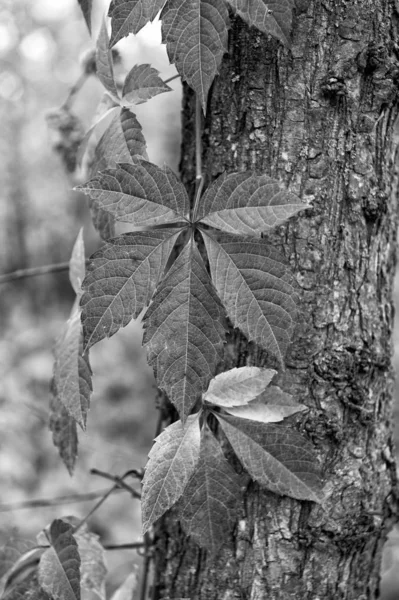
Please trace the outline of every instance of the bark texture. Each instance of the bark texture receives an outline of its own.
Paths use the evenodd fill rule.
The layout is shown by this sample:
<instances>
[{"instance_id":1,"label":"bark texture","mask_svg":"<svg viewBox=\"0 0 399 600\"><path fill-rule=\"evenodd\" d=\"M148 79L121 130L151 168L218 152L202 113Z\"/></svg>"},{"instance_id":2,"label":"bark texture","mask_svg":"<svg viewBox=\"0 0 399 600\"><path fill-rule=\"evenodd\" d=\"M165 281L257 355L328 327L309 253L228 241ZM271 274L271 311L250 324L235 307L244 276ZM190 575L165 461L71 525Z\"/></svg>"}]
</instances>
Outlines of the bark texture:
<instances>
[{"instance_id":1,"label":"bark texture","mask_svg":"<svg viewBox=\"0 0 399 600\"><path fill-rule=\"evenodd\" d=\"M397 3L387 0L298 0L290 50L234 19L230 34L230 49L213 89L204 126L204 168L212 180L222 172L252 169L271 175L313 207L274 233L271 239L289 259L301 287L301 319L279 384L311 409L298 425L314 442L324 471L326 500L323 506L266 493L253 484L247 492L242 514L230 544L216 557L209 557L183 536L172 510L158 527L155 551L155 598L203 600L289 600L367 600L379 597L379 573L382 548L397 511L396 474L391 441L392 372L391 366L392 292L396 247L398 180L395 164L398 136L398 108ZM192 93L185 91L182 178L191 184L195 178L193 107ZM243 364L264 364L267 357L233 332L226 350L224 369Z\"/></svg>"}]
</instances>

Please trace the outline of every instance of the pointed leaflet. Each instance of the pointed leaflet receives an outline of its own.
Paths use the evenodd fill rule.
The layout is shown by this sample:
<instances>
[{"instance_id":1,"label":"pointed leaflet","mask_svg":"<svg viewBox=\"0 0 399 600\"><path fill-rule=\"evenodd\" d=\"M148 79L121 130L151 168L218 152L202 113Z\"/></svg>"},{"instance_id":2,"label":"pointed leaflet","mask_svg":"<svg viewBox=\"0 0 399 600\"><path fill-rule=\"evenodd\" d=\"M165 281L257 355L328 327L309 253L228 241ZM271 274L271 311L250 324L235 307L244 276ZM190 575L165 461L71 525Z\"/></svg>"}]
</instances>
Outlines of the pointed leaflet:
<instances>
[{"instance_id":1,"label":"pointed leaflet","mask_svg":"<svg viewBox=\"0 0 399 600\"><path fill-rule=\"evenodd\" d=\"M107 570L105 564L104 549L100 543L97 535L88 531L87 527L82 527L74 535L78 545L78 549L81 561L80 571L81 575L81 589L90 592L95 592L98 597L102 600L106 599L105 588L105 581Z\"/></svg>"},{"instance_id":2,"label":"pointed leaflet","mask_svg":"<svg viewBox=\"0 0 399 600\"><path fill-rule=\"evenodd\" d=\"M292 25L292 11L295 5L295 0L227 0L233 8L248 24L256 27L260 30L271 35L279 40L284 44L288 46Z\"/></svg>"},{"instance_id":3,"label":"pointed leaflet","mask_svg":"<svg viewBox=\"0 0 399 600\"><path fill-rule=\"evenodd\" d=\"M139 32L149 21L153 21L164 4L166 0L112 0L108 14L112 21L111 46L115 45L120 39L127 36L131 33L135 34Z\"/></svg>"},{"instance_id":4,"label":"pointed leaflet","mask_svg":"<svg viewBox=\"0 0 399 600\"><path fill-rule=\"evenodd\" d=\"M78 441L76 421L71 417L66 409L59 399L54 381L53 379L51 386L50 415L49 427L53 434L53 443L59 450L59 454L68 470L69 474L72 476L78 452Z\"/></svg>"},{"instance_id":5,"label":"pointed leaflet","mask_svg":"<svg viewBox=\"0 0 399 600\"><path fill-rule=\"evenodd\" d=\"M172 90L159 76L159 71L148 64L142 64L138 65L135 65L128 74L125 81L122 93L122 102L136 105L144 103L148 100L155 96Z\"/></svg>"},{"instance_id":6,"label":"pointed leaflet","mask_svg":"<svg viewBox=\"0 0 399 600\"><path fill-rule=\"evenodd\" d=\"M260 484L273 492L302 500L321 501L321 482L318 462L311 446L304 437L288 426L267 424L220 414L215 414L235 453L251 477Z\"/></svg>"},{"instance_id":7,"label":"pointed leaflet","mask_svg":"<svg viewBox=\"0 0 399 600\"><path fill-rule=\"evenodd\" d=\"M112 595L111 600L134 600L135 597L134 594L137 588L138 580L137 572L133 571L126 579L122 584Z\"/></svg>"},{"instance_id":8,"label":"pointed leaflet","mask_svg":"<svg viewBox=\"0 0 399 600\"><path fill-rule=\"evenodd\" d=\"M170 62L175 64L181 78L191 86L198 96L205 112L208 93L214 78L218 72L224 54L227 50L229 19L227 6L224 0L168 0L161 14L162 24L162 40L167 46L167 50Z\"/></svg>"},{"instance_id":9,"label":"pointed leaflet","mask_svg":"<svg viewBox=\"0 0 399 600\"><path fill-rule=\"evenodd\" d=\"M211 379L222 356L225 330L222 324L223 311L197 248L192 238L182 251L161 283L144 318L145 329L143 342L146 347L149 363L153 366L158 386L168 394L169 398L175 405L184 422Z\"/></svg>"},{"instance_id":10,"label":"pointed leaflet","mask_svg":"<svg viewBox=\"0 0 399 600\"><path fill-rule=\"evenodd\" d=\"M204 401L221 406L236 406L246 404L260 394L270 382L277 371L268 369L264 369L256 367L242 367L240 368L234 368L226 372L221 373L211 380L208 389L203 397Z\"/></svg>"},{"instance_id":11,"label":"pointed leaflet","mask_svg":"<svg viewBox=\"0 0 399 600\"><path fill-rule=\"evenodd\" d=\"M197 216L204 223L228 233L257 236L284 222L299 211L308 208L307 204L301 203L298 197L293 194L281 189L278 182L265 175L259 175L249 172L225 174L218 178L208 189L202 198Z\"/></svg>"},{"instance_id":12,"label":"pointed leaflet","mask_svg":"<svg viewBox=\"0 0 399 600\"><path fill-rule=\"evenodd\" d=\"M110 96L108 92L105 92L99 103L97 107L89 129L86 132L79 146L76 160L79 165L81 164L89 142L91 136L96 126L100 124L103 120L115 111L115 109L119 107L119 103L115 99Z\"/></svg>"},{"instance_id":13,"label":"pointed leaflet","mask_svg":"<svg viewBox=\"0 0 399 600\"><path fill-rule=\"evenodd\" d=\"M240 485L241 479L233 470L225 458L220 446L208 428L206 428L202 435L199 461L194 473L185 490L182 498L178 505L179 517L184 530L197 544L215 554L225 542L236 520L242 497L242 493Z\"/></svg>"},{"instance_id":14,"label":"pointed leaflet","mask_svg":"<svg viewBox=\"0 0 399 600\"><path fill-rule=\"evenodd\" d=\"M169 426L157 437L149 455L143 480L142 497L142 508L143 534L181 497L188 482L194 471L199 458L200 442L199 413L188 418L184 427L180 420Z\"/></svg>"},{"instance_id":15,"label":"pointed leaflet","mask_svg":"<svg viewBox=\"0 0 399 600\"><path fill-rule=\"evenodd\" d=\"M170 168L165 165L163 169L135 156L131 164L118 164L116 169L110 169L98 174L88 182L77 188L89 195L96 207L111 213L115 216L116 220L132 223L135 227L170 223L181 220L189 211L189 202L187 194L183 185Z\"/></svg>"},{"instance_id":16,"label":"pointed leaflet","mask_svg":"<svg viewBox=\"0 0 399 600\"><path fill-rule=\"evenodd\" d=\"M81 300L82 318L86 349L104 338L114 335L122 327L126 326L132 318L136 318L149 303L157 285L161 279L169 257L180 231L176 229L168 229L124 234L119 237L112 239L93 255L90 260L83 286L85 292Z\"/></svg>"},{"instance_id":17,"label":"pointed leaflet","mask_svg":"<svg viewBox=\"0 0 399 600\"><path fill-rule=\"evenodd\" d=\"M80 600L80 565L81 563L77 543L73 535L73 527L69 524L61 520L56 520L51 523L50 530L49 540L51 547L44 552L40 560L38 571L40 586L55 600Z\"/></svg>"},{"instance_id":18,"label":"pointed leaflet","mask_svg":"<svg viewBox=\"0 0 399 600\"><path fill-rule=\"evenodd\" d=\"M104 18L97 42L96 53L96 75L109 93L116 98L118 98L118 93L115 81L113 67L112 52L109 48L109 38L106 23Z\"/></svg>"},{"instance_id":19,"label":"pointed leaflet","mask_svg":"<svg viewBox=\"0 0 399 600\"><path fill-rule=\"evenodd\" d=\"M226 407L225 409L228 413L238 417L248 419L265 423L282 421L285 418L296 413L308 409L305 405L300 404L295 401L291 395L284 392L277 386L270 386L256 398L245 406Z\"/></svg>"},{"instance_id":20,"label":"pointed leaflet","mask_svg":"<svg viewBox=\"0 0 399 600\"><path fill-rule=\"evenodd\" d=\"M72 251L71 258L69 262L69 276L71 284L77 296L80 297L82 290L82 284L85 274L85 251L83 237L83 228L81 228L79 232Z\"/></svg>"},{"instance_id":21,"label":"pointed leaflet","mask_svg":"<svg viewBox=\"0 0 399 600\"><path fill-rule=\"evenodd\" d=\"M78 0L78 2L80 6L87 25L88 29L91 35L91 18L92 4L92 0Z\"/></svg>"},{"instance_id":22,"label":"pointed leaflet","mask_svg":"<svg viewBox=\"0 0 399 600\"><path fill-rule=\"evenodd\" d=\"M296 282L284 258L272 247L263 240L241 238L228 234L217 235L208 230L203 236L209 258L212 280L234 326L240 328L250 341L254 341L263 348L276 356L282 364L284 355L288 347L294 330L298 299Z\"/></svg>"}]
</instances>

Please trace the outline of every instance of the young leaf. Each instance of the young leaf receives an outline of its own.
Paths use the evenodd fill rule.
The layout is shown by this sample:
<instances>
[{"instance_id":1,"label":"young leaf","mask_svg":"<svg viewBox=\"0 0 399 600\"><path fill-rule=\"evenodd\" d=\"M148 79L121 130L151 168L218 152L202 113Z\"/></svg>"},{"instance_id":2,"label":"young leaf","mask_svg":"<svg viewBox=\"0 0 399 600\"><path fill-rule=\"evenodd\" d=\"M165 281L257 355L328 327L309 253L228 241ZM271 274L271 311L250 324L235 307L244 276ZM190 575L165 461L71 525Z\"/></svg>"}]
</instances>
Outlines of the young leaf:
<instances>
[{"instance_id":1,"label":"young leaf","mask_svg":"<svg viewBox=\"0 0 399 600\"><path fill-rule=\"evenodd\" d=\"M310 500L316 502L321 502L321 482L318 462L311 445L298 433L289 426L265 424L258 422L219 414L215 414L235 453L251 477L260 484L273 492L302 500Z\"/></svg>"},{"instance_id":2,"label":"young leaf","mask_svg":"<svg viewBox=\"0 0 399 600\"><path fill-rule=\"evenodd\" d=\"M206 402L225 407L237 406L246 404L258 396L270 382L277 371L268 369L264 369L256 367L242 367L240 368L234 368L228 371L221 373L211 380L208 388L203 397Z\"/></svg>"},{"instance_id":3,"label":"young leaf","mask_svg":"<svg viewBox=\"0 0 399 600\"><path fill-rule=\"evenodd\" d=\"M200 443L199 413L189 416L184 427L180 420L168 426L156 439L155 443L150 451L143 480L142 497L143 534L181 497L188 482L194 471L199 457Z\"/></svg>"},{"instance_id":4,"label":"young leaf","mask_svg":"<svg viewBox=\"0 0 399 600\"><path fill-rule=\"evenodd\" d=\"M114 112L116 108L119 108L119 103L115 101L115 99L110 96L108 92L105 92L102 98L97 107L91 124L89 128L86 132L79 146L79 147L76 159L78 164L81 164L91 136L96 126L100 124L104 119Z\"/></svg>"},{"instance_id":5,"label":"young leaf","mask_svg":"<svg viewBox=\"0 0 399 600\"><path fill-rule=\"evenodd\" d=\"M191 239L176 260L160 285L149 308L144 317L144 336L143 343L146 347L149 364L153 366L158 387L164 390L175 405L183 422L187 417L211 379L219 362L222 357L225 331L222 322L223 311L198 250Z\"/></svg>"},{"instance_id":6,"label":"young leaf","mask_svg":"<svg viewBox=\"0 0 399 600\"><path fill-rule=\"evenodd\" d=\"M305 405L300 404L295 401L291 395L284 392L277 386L270 386L256 398L245 406L226 407L225 409L228 413L238 417L248 419L265 423L281 421L287 417L296 413L308 409Z\"/></svg>"},{"instance_id":7,"label":"young leaf","mask_svg":"<svg viewBox=\"0 0 399 600\"><path fill-rule=\"evenodd\" d=\"M220 446L207 427L202 434L199 462L191 478L178 505L179 517L184 530L199 546L207 548L213 555L217 552L227 539L236 520L242 497L240 484L241 479L233 470L225 458Z\"/></svg>"},{"instance_id":8,"label":"young leaf","mask_svg":"<svg viewBox=\"0 0 399 600\"><path fill-rule=\"evenodd\" d=\"M112 0L110 6L108 15L112 20L112 32L110 45L114 46L117 42L131 33L136 34L149 22L154 20L159 11L160 11L166 0Z\"/></svg>"},{"instance_id":9,"label":"young leaf","mask_svg":"<svg viewBox=\"0 0 399 600\"><path fill-rule=\"evenodd\" d=\"M223 174L208 189L201 200L197 216L201 222L228 233L252 236L258 236L274 227L283 223L299 211L309 207L305 204L300 202L299 198L293 194L281 189L278 182L265 175L257 175L251 172Z\"/></svg>"},{"instance_id":10,"label":"young leaf","mask_svg":"<svg viewBox=\"0 0 399 600\"><path fill-rule=\"evenodd\" d=\"M50 527L49 541L51 545L49 549L44 552L40 560L38 571L39 582L43 589L55 600L80 600L80 565L81 563L77 543L72 533L73 529L71 525L61 520L54 520Z\"/></svg>"},{"instance_id":11,"label":"young leaf","mask_svg":"<svg viewBox=\"0 0 399 600\"><path fill-rule=\"evenodd\" d=\"M111 598L111 600L134 600L134 594L137 588L138 581L137 572L135 571L130 573L126 579L123 583L114 593Z\"/></svg>"},{"instance_id":12,"label":"young leaf","mask_svg":"<svg viewBox=\"0 0 399 600\"><path fill-rule=\"evenodd\" d=\"M115 81L113 67L112 52L109 48L109 38L106 23L104 18L97 41L96 54L96 72L97 76L106 89L113 97L118 98L118 92Z\"/></svg>"},{"instance_id":13,"label":"young leaf","mask_svg":"<svg viewBox=\"0 0 399 600\"><path fill-rule=\"evenodd\" d=\"M179 221L189 212L189 200L184 187L173 172L167 167L161 168L135 156L131 164L118 164L116 169L110 169L98 174L87 183L77 188L89 195L96 207L111 213L117 220L131 223L137 227L163 224Z\"/></svg>"},{"instance_id":14,"label":"young leaf","mask_svg":"<svg viewBox=\"0 0 399 600\"><path fill-rule=\"evenodd\" d=\"M91 18L92 4L92 0L78 0L78 2L80 6L87 25L88 29L91 35Z\"/></svg>"},{"instance_id":15,"label":"young leaf","mask_svg":"<svg viewBox=\"0 0 399 600\"><path fill-rule=\"evenodd\" d=\"M126 103L137 105L145 102L155 96L172 90L159 76L159 71L148 64L140 64L133 67L128 74L125 81L122 93L122 100Z\"/></svg>"},{"instance_id":16,"label":"young leaf","mask_svg":"<svg viewBox=\"0 0 399 600\"><path fill-rule=\"evenodd\" d=\"M71 258L69 262L69 276L71 284L77 297L80 297L82 292L82 283L85 276L85 250L83 238L83 228L81 228L79 232L72 251Z\"/></svg>"},{"instance_id":17,"label":"young leaf","mask_svg":"<svg viewBox=\"0 0 399 600\"><path fill-rule=\"evenodd\" d=\"M241 238L228 234L215 235L212 231L202 232L209 258L212 280L234 326L240 328L250 341L254 341L263 348L276 356L282 365L284 355L288 347L294 330L298 299L297 284L285 261L274 248L262 240Z\"/></svg>"},{"instance_id":18,"label":"young leaf","mask_svg":"<svg viewBox=\"0 0 399 600\"><path fill-rule=\"evenodd\" d=\"M227 6L224 0L168 0L161 13L162 25L162 40L167 46L167 50L170 62L175 64L180 75L194 90L198 96L205 112L208 93L214 78L218 72L223 56L227 49L229 18Z\"/></svg>"},{"instance_id":19,"label":"young leaf","mask_svg":"<svg viewBox=\"0 0 399 600\"><path fill-rule=\"evenodd\" d=\"M81 300L82 318L86 349L104 338L114 335L122 327L126 326L132 318L136 318L149 303L157 285L161 279L171 252L179 234L179 229L159 230L130 233L112 239L91 257L83 287L85 292Z\"/></svg>"},{"instance_id":20,"label":"young leaf","mask_svg":"<svg viewBox=\"0 0 399 600\"><path fill-rule=\"evenodd\" d=\"M49 427L53 434L53 443L59 449L59 453L71 476L72 476L78 452L78 441L76 421L71 417L66 409L59 399L56 388L54 378L51 385L50 412L50 416Z\"/></svg>"},{"instance_id":21,"label":"young leaf","mask_svg":"<svg viewBox=\"0 0 399 600\"><path fill-rule=\"evenodd\" d=\"M295 0L227 0L233 8L249 25L253 25L261 31L269 34L278 39L288 47L290 44L289 40L292 24L292 10L295 4Z\"/></svg>"},{"instance_id":22,"label":"young leaf","mask_svg":"<svg viewBox=\"0 0 399 600\"><path fill-rule=\"evenodd\" d=\"M101 600L105 600L106 596L105 591L105 579L107 571L105 563L104 549L98 540L98 536L88 531L87 528L80 528L78 532L74 535L78 545L78 550L81 561L80 571L81 575L81 589L90 592L94 592Z\"/></svg>"}]
</instances>

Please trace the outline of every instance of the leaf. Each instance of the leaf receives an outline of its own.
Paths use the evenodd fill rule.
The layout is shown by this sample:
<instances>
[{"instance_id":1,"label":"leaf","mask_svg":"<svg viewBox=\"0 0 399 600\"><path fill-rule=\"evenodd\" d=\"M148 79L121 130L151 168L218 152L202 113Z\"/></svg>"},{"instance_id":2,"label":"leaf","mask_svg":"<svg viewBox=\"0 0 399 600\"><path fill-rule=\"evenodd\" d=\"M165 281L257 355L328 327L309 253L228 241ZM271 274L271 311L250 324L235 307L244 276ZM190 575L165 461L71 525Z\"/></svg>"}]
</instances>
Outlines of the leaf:
<instances>
[{"instance_id":1,"label":"leaf","mask_svg":"<svg viewBox=\"0 0 399 600\"><path fill-rule=\"evenodd\" d=\"M79 232L73 248L71 258L69 264L69 276L71 284L75 292L78 297L82 294L82 284L85 274L85 250L83 238L83 228L81 228Z\"/></svg>"},{"instance_id":2,"label":"leaf","mask_svg":"<svg viewBox=\"0 0 399 600\"><path fill-rule=\"evenodd\" d=\"M90 35L91 33L91 20L92 4L92 0L78 0L78 2L80 6L87 25Z\"/></svg>"},{"instance_id":3,"label":"leaf","mask_svg":"<svg viewBox=\"0 0 399 600\"><path fill-rule=\"evenodd\" d=\"M39 583L48 594L55 600L80 600L80 566L81 562L78 550L78 545L72 533L73 529L71 525L60 520L56 519L51 523L49 540L51 547L43 553L39 565L38 573L39 577Z\"/></svg>"},{"instance_id":4,"label":"leaf","mask_svg":"<svg viewBox=\"0 0 399 600\"><path fill-rule=\"evenodd\" d=\"M222 323L223 311L198 250L192 239L181 252L157 290L152 303L144 316L144 336L143 343L146 347L149 364L153 366L158 387L164 390L176 407L183 422L206 389L222 357L225 331Z\"/></svg>"},{"instance_id":5,"label":"leaf","mask_svg":"<svg viewBox=\"0 0 399 600\"><path fill-rule=\"evenodd\" d=\"M81 561L80 571L81 575L81 588L89 592L95 592L101 600L105 600L106 596L105 591L105 580L107 572L105 561L105 554L104 549L100 543L97 535L83 528L78 530L74 536L78 545L78 550Z\"/></svg>"},{"instance_id":6,"label":"leaf","mask_svg":"<svg viewBox=\"0 0 399 600\"><path fill-rule=\"evenodd\" d=\"M202 198L197 217L201 222L228 233L252 236L258 236L274 227L283 223L299 211L308 208L307 204L301 203L298 197L291 193L281 189L278 182L265 175L258 175L249 172L225 174L218 178L208 189Z\"/></svg>"},{"instance_id":7,"label":"leaf","mask_svg":"<svg viewBox=\"0 0 399 600\"><path fill-rule=\"evenodd\" d=\"M131 223L138 227L169 223L181 220L189 211L189 200L184 187L172 170L165 165L163 169L135 156L131 164L118 164L116 169L109 169L97 175L88 182L77 188L90 196L95 206L114 215L117 220Z\"/></svg>"},{"instance_id":8,"label":"leaf","mask_svg":"<svg viewBox=\"0 0 399 600\"><path fill-rule=\"evenodd\" d=\"M239 368L234 368L228 371L221 373L211 380L208 388L203 397L203 401L225 407L228 406L236 406L246 404L260 394L270 382L277 371L268 369L264 369L256 367L243 367Z\"/></svg>"},{"instance_id":9,"label":"leaf","mask_svg":"<svg viewBox=\"0 0 399 600\"><path fill-rule=\"evenodd\" d=\"M86 349L106 337L112 336L122 327L126 326L132 318L136 318L149 303L157 285L161 279L173 247L180 233L180 229L160 230L130 233L112 239L93 255L90 260L83 286L85 292L81 300L82 318Z\"/></svg>"},{"instance_id":10,"label":"leaf","mask_svg":"<svg viewBox=\"0 0 399 600\"><path fill-rule=\"evenodd\" d=\"M162 40L167 46L167 51L170 62L175 64L181 78L191 86L198 95L205 113L208 93L214 78L218 72L224 54L227 50L229 19L228 10L224 0L168 0L161 14L162 24Z\"/></svg>"},{"instance_id":11,"label":"leaf","mask_svg":"<svg viewBox=\"0 0 399 600\"><path fill-rule=\"evenodd\" d=\"M42 551L36 548L33 541L12 537L0 549L0 598L16 596L21 592L21 588L14 592L15 588L21 583L25 583L31 576L32 572L35 568L36 562Z\"/></svg>"},{"instance_id":12,"label":"leaf","mask_svg":"<svg viewBox=\"0 0 399 600\"><path fill-rule=\"evenodd\" d=\"M237 406L224 408L226 411L234 416L264 423L281 421L285 418L296 413L308 409L305 405L300 404L295 401L291 395L284 392L277 386L270 386L256 398L245 406Z\"/></svg>"},{"instance_id":13,"label":"leaf","mask_svg":"<svg viewBox=\"0 0 399 600\"><path fill-rule=\"evenodd\" d=\"M64 463L68 470L72 476L78 452L78 441L76 421L71 417L66 409L59 399L55 385L54 379L51 386L52 392L50 400L50 416L49 427L53 434L53 443L59 449L59 453Z\"/></svg>"},{"instance_id":14,"label":"leaf","mask_svg":"<svg viewBox=\"0 0 399 600\"><path fill-rule=\"evenodd\" d=\"M111 47L124 37L128 36L130 33L137 34L148 22L153 21L165 3L165 0L112 0L109 10L108 16L112 19Z\"/></svg>"},{"instance_id":15,"label":"leaf","mask_svg":"<svg viewBox=\"0 0 399 600\"><path fill-rule=\"evenodd\" d=\"M0 578L3 578L13 567L18 560L35 547L35 545L32 541L13 537L11 537L0 549Z\"/></svg>"},{"instance_id":16,"label":"leaf","mask_svg":"<svg viewBox=\"0 0 399 600\"><path fill-rule=\"evenodd\" d=\"M145 102L155 96L172 90L159 76L159 71L148 64L143 64L139 65L135 65L128 74L125 81L122 93L122 100L131 104L137 105Z\"/></svg>"},{"instance_id":17,"label":"leaf","mask_svg":"<svg viewBox=\"0 0 399 600\"><path fill-rule=\"evenodd\" d=\"M294 329L298 303L297 284L288 266L276 250L263 240L241 238L228 234L216 235L210 231L202 232L209 258L212 280L234 326L240 328L250 341L254 341L260 346L276 356L282 365L284 355L289 345Z\"/></svg>"},{"instance_id":18,"label":"leaf","mask_svg":"<svg viewBox=\"0 0 399 600\"><path fill-rule=\"evenodd\" d=\"M22 581L17 581L10 587L9 587L1 597L1 600L54 600L42 589L37 580L37 576L35 572L30 572L27 577L23 578Z\"/></svg>"},{"instance_id":19,"label":"leaf","mask_svg":"<svg viewBox=\"0 0 399 600\"><path fill-rule=\"evenodd\" d=\"M153 523L159 519L181 497L188 482L194 471L199 458L200 442L199 413L188 417L184 427L180 420L170 425L156 438L155 443L150 451L143 480L142 497L142 507L143 533L146 533Z\"/></svg>"},{"instance_id":20,"label":"leaf","mask_svg":"<svg viewBox=\"0 0 399 600\"><path fill-rule=\"evenodd\" d=\"M96 109L91 125L85 134L79 146L76 159L78 164L81 165L82 161L88 145L88 143L93 132L97 125L98 125L106 118L115 111L115 109L119 107L119 103L118 103L110 96L108 92L105 92L103 96Z\"/></svg>"},{"instance_id":21,"label":"leaf","mask_svg":"<svg viewBox=\"0 0 399 600\"><path fill-rule=\"evenodd\" d=\"M269 34L278 39L287 46L291 45L289 41L292 25L292 11L295 5L295 0L227 0L242 19L243 19L250 25L256 26L259 30Z\"/></svg>"},{"instance_id":22,"label":"leaf","mask_svg":"<svg viewBox=\"0 0 399 600\"><path fill-rule=\"evenodd\" d=\"M134 592L136 591L138 583L138 579L137 572L135 571L129 575L123 583L114 593L111 598L111 600L134 600Z\"/></svg>"},{"instance_id":23,"label":"leaf","mask_svg":"<svg viewBox=\"0 0 399 600\"><path fill-rule=\"evenodd\" d=\"M235 453L251 477L261 485L278 494L285 495L302 500L310 500L316 502L321 502L321 482L318 463L311 444L302 436L289 426L265 424L254 421L219 414L215 414Z\"/></svg>"},{"instance_id":24,"label":"leaf","mask_svg":"<svg viewBox=\"0 0 399 600\"><path fill-rule=\"evenodd\" d=\"M227 539L236 520L242 498L241 479L233 470L225 458L220 446L208 428L206 428L201 442L200 455L198 465L185 490L182 498L178 505L179 516L183 530L199 545L206 548L213 554L217 552Z\"/></svg>"},{"instance_id":25,"label":"leaf","mask_svg":"<svg viewBox=\"0 0 399 600\"><path fill-rule=\"evenodd\" d=\"M118 98L118 92L115 81L113 67L112 52L109 48L109 38L105 20L104 18L102 24L97 42L96 51L96 73L98 78L106 89L113 97Z\"/></svg>"}]
</instances>

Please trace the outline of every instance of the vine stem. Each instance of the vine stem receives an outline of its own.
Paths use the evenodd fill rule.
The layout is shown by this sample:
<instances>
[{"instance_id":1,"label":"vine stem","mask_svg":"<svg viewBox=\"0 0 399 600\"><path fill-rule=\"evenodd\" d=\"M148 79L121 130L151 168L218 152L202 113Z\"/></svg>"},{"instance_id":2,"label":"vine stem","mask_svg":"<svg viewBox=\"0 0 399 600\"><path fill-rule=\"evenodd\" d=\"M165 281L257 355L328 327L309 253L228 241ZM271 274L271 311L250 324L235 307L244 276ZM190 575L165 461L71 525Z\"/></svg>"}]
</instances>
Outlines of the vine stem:
<instances>
[{"instance_id":1,"label":"vine stem","mask_svg":"<svg viewBox=\"0 0 399 600\"><path fill-rule=\"evenodd\" d=\"M192 220L195 221L198 206L204 183L202 160L202 111L201 102L196 94L195 119L195 151L196 173L196 179L195 196L194 205L192 213Z\"/></svg>"},{"instance_id":2,"label":"vine stem","mask_svg":"<svg viewBox=\"0 0 399 600\"><path fill-rule=\"evenodd\" d=\"M39 499L10 503L0 504L0 512L4 512L32 508L41 508L57 506L75 503L91 501L103 497L107 490L99 490L94 492L83 494L71 494L73 495L55 497L50 499Z\"/></svg>"},{"instance_id":3,"label":"vine stem","mask_svg":"<svg viewBox=\"0 0 399 600\"><path fill-rule=\"evenodd\" d=\"M17 280L35 276L65 271L69 270L70 263L69 261L60 263L40 266L26 269L20 269L6 274L0 275L0 284L5 283L11 282ZM86 266L89 262L89 258L85 260Z\"/></svg>"}]
</instances>

